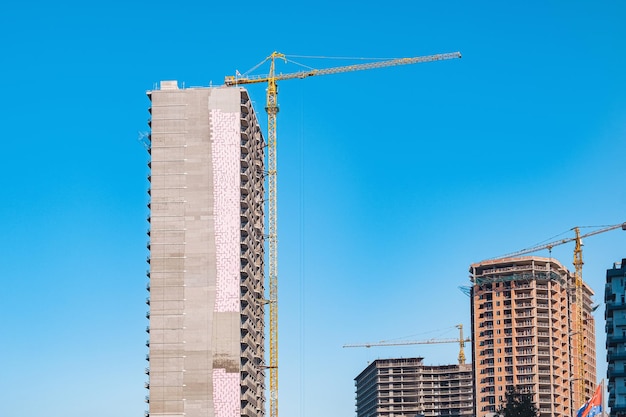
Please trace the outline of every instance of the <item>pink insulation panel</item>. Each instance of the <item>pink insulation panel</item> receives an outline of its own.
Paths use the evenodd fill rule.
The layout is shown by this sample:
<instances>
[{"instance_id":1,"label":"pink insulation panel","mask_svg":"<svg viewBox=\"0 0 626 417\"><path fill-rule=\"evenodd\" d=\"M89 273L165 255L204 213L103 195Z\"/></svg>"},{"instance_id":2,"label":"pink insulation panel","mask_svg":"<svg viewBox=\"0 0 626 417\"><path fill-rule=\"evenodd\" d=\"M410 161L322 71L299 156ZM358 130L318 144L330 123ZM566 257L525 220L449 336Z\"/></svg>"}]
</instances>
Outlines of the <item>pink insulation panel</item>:
<instances>
[{"instance_id":1,"label":"pink insulation panel","mask_svg":"<svg viewBox=\"0 0 626 417\"><path fill-rule=\"evenodd\" d=\"M213 150L212 154L216 250L217 274L215 312L240 312L240 199L240 131L239 122L240 118L238 113L226 113L219 110L211 110L211 136L213 140Z\"/></svg>"},{"instance_id":2,"label":"pink insulation panel","mask_svg":"<svg viewBox=\"0 0 626 417\"><path fill-rule=\"evenodd\" d=\"M223 369L213 369L213 398L215 413L215 417L240 417L240 377L239 373L228 373Z\"/></svg>"}]
</instances>

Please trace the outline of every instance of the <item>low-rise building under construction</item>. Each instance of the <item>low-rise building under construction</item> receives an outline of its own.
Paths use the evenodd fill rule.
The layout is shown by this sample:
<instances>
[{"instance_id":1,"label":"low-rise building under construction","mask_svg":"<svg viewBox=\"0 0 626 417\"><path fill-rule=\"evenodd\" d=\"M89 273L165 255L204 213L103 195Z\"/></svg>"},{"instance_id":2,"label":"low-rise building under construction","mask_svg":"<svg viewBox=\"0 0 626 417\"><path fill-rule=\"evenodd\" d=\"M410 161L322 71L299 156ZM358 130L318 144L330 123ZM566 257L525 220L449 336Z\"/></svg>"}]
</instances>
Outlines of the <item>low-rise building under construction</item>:
<instances>
[{"instance_id":1,"label":"low-rise building under construction","mask_svg":"<svg viewBox=\"0 0 626 417\"><path fill-rule=\"evenodd\" d=\"M436 366L424 365L422 357L396 359L379 359L372 362L355 378L356 392L356 407L357 417L414 417L419 414L428 417L443 416L450 417L473 416L473 392L472 388L473 378L471 364L460 364Z\"/></svg>"}]
</instances>

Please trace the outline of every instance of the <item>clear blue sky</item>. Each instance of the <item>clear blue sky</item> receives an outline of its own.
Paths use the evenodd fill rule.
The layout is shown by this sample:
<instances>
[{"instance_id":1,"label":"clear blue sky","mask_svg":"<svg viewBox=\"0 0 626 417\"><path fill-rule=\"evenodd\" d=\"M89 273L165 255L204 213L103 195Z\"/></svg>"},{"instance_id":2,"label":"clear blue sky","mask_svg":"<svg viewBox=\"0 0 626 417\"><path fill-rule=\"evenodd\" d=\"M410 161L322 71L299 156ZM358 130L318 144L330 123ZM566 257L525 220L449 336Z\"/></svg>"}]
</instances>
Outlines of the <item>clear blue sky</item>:
<instances>
[{"instance_id":1,"label":"clear blue sky","mask_svg":"<svg viewBox=\"0 0 626 417\"><path fill-rule=\"evenodd\" d=\"M0 9L1 104L0 225L0 416L141 416L144 410L146 293L148 155L136 138L147 129L149 101L144 94L160 80L176 79L188 86L219 85L225 76L251 68L274 50L290 54L318 56L399 57L461 51L463 59L290 81L280 84L279 144L280 416L354 416L354 378L373 358L422 355L429 364L455 363L458 351L455 345L427 345L399 348L343 349L342 344L398 338L455 337L457 322L469 329L469 300L457 287L467 284L470 263L527 247L575 227L625 222L626 56L626 4L622 1L467 1L307 2L74 2L63 0L55 2L4 2ZM626 255L626 232L612 231L586 240L584 276L601 304L606 269ZM599 379L605 375L602 307L597 312ZM572 245L555 248L552 255L571 268ZM259 114L263 115L264 87L250 88ZM343 61L297 59L313 67L343 65ZM279 68L285 72L299 69L289 65Z\"/></svg>"}]
</instances>

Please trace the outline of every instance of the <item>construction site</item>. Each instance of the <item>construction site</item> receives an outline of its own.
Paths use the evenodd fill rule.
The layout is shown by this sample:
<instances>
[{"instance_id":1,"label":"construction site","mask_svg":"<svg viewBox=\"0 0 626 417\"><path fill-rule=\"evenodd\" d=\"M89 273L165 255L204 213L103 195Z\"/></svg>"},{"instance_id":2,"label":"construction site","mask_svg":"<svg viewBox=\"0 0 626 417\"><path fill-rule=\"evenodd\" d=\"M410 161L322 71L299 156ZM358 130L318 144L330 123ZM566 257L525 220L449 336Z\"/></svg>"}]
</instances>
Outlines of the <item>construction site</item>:
<instances>
[{"instance_id":1,"label":"construction site","mask_svg":"<svg viewBox=\"0 0 626 417\"><path fill-rule=\"evenodd\" d=\"M258 65L269 64L268 75L226 75L223 86L182 88L177 81L161 81L159 87L150 91L150 132L145 139L150 156L149 251L147 374L146 416L173 417L252 417L279 417L279 336L278 321L279 249L277 159L279 128L278 84L283 81L404 65L432 63L461 58L460 52L285 73L277 72L276 64L287 56L274 52ZM584 235L575 227L575 236L470 265L469 312L471 327L464 335L462 324L457 325L458 337L447 339L388 341L344 345L344 348L447 343L459 345L458 363L427 365L424 357L378 359L364 365L354 380L356 417L474 416L485 417L496 415L508 388L515 386L531 394L541 417L572 417L593 394L602 376L597 374L594 291L582 280L582 238L626 227L619 223ZM571 241L575 245L573 273L557 260L533 254ZM265 106L268 132L262 133L260 118L247 89L248 84L267 84ZM472 347L466 359L465 345Z\"/></svg>"},{"instance_id":2,"label":"construction site","mask_svg":"<svg viewBox=\"0 0 626 417\"><path fill-rule=\"evenodd\" d=\"M626 204L626 166L620 158L626 146L626 54L621 53L626 36L626 1L591 2L397 1L389 2L111 2L5 2L0 15L3 46L1 257L0 326L1 332L0 417L496 417L626 417ZM502 414L513 389L538 410L535 416Z\"/></svg>"}]
</instances>

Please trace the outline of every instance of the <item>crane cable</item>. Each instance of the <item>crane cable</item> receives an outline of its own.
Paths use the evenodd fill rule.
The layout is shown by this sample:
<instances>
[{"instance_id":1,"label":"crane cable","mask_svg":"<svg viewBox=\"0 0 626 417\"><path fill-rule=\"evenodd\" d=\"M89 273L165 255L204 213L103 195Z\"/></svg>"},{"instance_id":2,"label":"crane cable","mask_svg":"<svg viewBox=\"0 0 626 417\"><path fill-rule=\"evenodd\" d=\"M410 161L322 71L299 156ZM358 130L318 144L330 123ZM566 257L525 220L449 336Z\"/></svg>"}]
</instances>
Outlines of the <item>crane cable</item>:
<instances>
[{"instance_id":1,"label":"crane cable","mask_svg":"<svg viewBox=\"0 0 626 417\"><path fill-rule=\"evenodd\" d=\"M399 58L378 58L356 57L343 57L321 56L292 55L291 55L284 55L283 58L286 63L291 63L300 67L304 68L308 70L316 70L316 68L295 61L287 58L289 57L294 58L317 59L345 60L353 60L378 61L398 59ZM269 56L251 68L240 75L244 76L248 76L254 71L271 59L271 56Z\"/></svg>"},{"instance_id":2,"label":"crane cable","mask_svg":"<svg viewBox=\"0 0 626 417\"><path fill-rule=\"evenodd\" d=\"M304 127L303 118L304 112L302 98L302 94L300 94L300 124L299 145L300 180L299 203L299 274L299 284L300 288L299 301L299 320L300 330L299 334L300 352L299 364L300 370L300 416L306 417L306 406L305 385L307 380L306 375L306 363L304 359L306 356L306 296L305 255L306 252L305 247L305 225L304 221L305 217L305 186L304 173L306 172L304 168Z\"/></svg>"}]
</instances>

